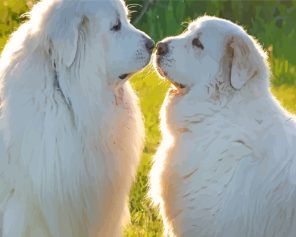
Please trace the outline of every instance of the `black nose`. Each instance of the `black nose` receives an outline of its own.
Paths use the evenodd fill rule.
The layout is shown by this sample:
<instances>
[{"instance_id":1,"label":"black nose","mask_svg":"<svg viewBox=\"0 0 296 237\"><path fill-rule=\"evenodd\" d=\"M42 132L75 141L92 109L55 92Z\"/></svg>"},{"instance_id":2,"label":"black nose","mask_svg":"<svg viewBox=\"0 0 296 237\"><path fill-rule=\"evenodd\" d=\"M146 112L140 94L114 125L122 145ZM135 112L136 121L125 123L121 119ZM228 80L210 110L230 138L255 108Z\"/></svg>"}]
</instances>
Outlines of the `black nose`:
<instances>
[{"instance_id":1,"label":"black nose","mask_svg":"<svg viewBox=\"0 0 296 237\"><path fill-rule=\"evenodd\" d=\"M167 54L169 50L168 45L169 44L161 42L157 44L157 50L156 54L162 56L166 55Z\"/></svg>"},{"instance_id":2,"label":"black nose","mask_svg":"<svg viewBox=\"0 0 296 237\"><path fill-rule=\"evenodd\" d=\"M153 49L154 49L155 45L154 41L151 39L147 39L145 45L145 46L149 53L152 53Z\"/></svg>"}]
</instances>

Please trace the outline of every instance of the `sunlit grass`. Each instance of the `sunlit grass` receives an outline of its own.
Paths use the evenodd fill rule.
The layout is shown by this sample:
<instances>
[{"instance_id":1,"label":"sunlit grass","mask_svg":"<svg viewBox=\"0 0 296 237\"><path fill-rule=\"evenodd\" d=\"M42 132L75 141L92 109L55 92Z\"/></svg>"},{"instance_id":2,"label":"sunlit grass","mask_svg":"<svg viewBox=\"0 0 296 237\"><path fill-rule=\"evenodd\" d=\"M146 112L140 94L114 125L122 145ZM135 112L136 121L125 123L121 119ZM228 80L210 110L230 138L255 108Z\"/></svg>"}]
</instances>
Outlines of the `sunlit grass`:
<instances>
[{"instance_id":1,"label":"sunlit grass","mask_svg":"<svg viewBox=\"0 0 296 237\"><path fill-rule=\"evenodd\" d=\"M148 184L148 178L147 176L151 167L151 158L160 142L161 137L159 129L159 118L158 114L163 101L164 97L169 85L166 81L160 79L150 65L148 68L134 76L132 80L132 84L139 97L145 123L146 137L146 141L141 164L138 170L137 178L131 191L130 198L131 224L126 228L125 235L131 237L136 237L140 236L147 237L154 237L162 236L162 223L157 210L153 209L147 196Z\"/></svg>"},{"instance_id":2,"label":"sunlit grass","mask_svg":"<svg viewBox=\"0 0 296 237\"><path fill-rule=\"evenodd\" d=\"M288 111L292 113L296 114L296 86L291 86L284 85L280 86L276 86L272 87L272 91L275 96Z\"/></svg>"},{"instance_id":3,"label":"sunlit grass","mask_svg":"<svg viewBox=\"0 0 296 237\"><path fill-rule=\"evenodd\" d=\"M280 59L275 58L271 60L272 62L272 67L273 79L272 81L274 85L279 86L284 84L293 85L295 86L296 84L296 65L292 65L286 58Z\"/></svg>"}]
</instances>

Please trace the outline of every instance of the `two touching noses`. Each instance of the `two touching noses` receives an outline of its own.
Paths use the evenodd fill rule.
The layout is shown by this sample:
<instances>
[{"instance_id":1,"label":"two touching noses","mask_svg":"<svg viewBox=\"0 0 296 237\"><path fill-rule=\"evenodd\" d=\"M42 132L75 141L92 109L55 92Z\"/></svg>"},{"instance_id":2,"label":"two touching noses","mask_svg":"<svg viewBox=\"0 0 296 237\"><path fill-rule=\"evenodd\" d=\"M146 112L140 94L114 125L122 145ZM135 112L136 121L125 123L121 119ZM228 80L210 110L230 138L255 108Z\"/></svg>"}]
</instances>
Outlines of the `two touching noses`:
<instances>
[{"instance_id":1,"label":"two touching noses","mask_svg":"<svg viewBox=\"0 0 296 237\"><path fill-rule=\"evenodd\" d=\"M155 45L155 43L151 38L147 38L146 41L145 46L148 52L151 53L153 52L154 48L156 48L156 55L163 56L165 56L168 52L169 51L168 42L160 42Z\"/></svg>"}]
</instances>

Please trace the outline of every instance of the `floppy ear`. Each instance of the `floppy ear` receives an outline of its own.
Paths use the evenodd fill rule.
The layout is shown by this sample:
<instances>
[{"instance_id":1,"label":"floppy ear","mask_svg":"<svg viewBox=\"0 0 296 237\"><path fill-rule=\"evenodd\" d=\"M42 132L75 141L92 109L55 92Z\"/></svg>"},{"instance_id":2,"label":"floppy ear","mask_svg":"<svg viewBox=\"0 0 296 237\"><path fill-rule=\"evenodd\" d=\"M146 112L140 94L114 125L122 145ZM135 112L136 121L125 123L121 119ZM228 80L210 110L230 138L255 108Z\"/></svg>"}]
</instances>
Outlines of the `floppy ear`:
<instances>
[{"instance_id":1,"label":"floppy ear","mask_svg":"<svg viewBox=\"0 0 296 237\"><path fill-rule=\"evenodd\" d=\"M82 17L74 16L69 22L65 22L61 24L53 26L53 29L49 33L50 44L52 48L51 50L54 55L56 61L57 60L63 64L67 67L71 67L71 66L75 60L76 55L78 46L78 42L80 27L87 21L86 17Z\"/></svg>"},{"instance_id":2,"label":"floppy ear","mask_svg":"<svg viewBox=\"0 0 296 237\"><path fill-rule=\"evenodd\" d=\"M258 74L260 69L260 65L258 65L261 56L260 56L259 52L256 47L256 42L247 35L242 33L240 34L231 36L228 40L227 49L230 53L231 57L230 70L230 82L233 88L238 90L242 88L246 83L246 82L254 77Z\"/></svg>"}]
</instances>

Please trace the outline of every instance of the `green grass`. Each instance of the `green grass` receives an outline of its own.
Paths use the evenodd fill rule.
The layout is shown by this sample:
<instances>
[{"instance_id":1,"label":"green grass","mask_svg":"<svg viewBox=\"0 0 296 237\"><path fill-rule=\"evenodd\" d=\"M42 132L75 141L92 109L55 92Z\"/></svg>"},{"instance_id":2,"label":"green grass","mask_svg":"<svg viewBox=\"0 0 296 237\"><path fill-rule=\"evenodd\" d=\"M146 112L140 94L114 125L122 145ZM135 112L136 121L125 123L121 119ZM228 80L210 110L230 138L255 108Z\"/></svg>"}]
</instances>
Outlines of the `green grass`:
<instances>
[{"instance_id":1,"label":"green grass","mask_svg":"<svg viewBox=\"0 0 296 237\"><path fill-rule=\"evenodd\" d=\"M132 80L132 84L136 91L139 97L142 110L145 119L146 141L141 164L139 168L137 178L131 191L130 198L131 224L126 229L126 236L132 237L141 236L145 237L162 236L162 223L157 211L151 207L151 203L146 194L148 189L147 181L148 181L147 175L151 166L151 157L155 152L160 141L161 137L159 129L159 118L158 114L166 92L168 88L169 84L163 80L159 79L151 66L142 72L135 75Z\"/></svg>"},{"instance_id":2,"label":"green grass","mask_svg":"<svg viewBox=\"0 0 296 237\"><path fill-rule=\"evenodd\" d=\"M148 188L147 183L147 178L151 165L151 158L155 152L160 141L161 137L159 130L159 121L158 114L166 92L168 87L168 83L158 78L151 66L141 72L135 75L132 80L132 84L139 96L142 110L145 120L146 136L146 141L141 163L138 172L137 178L131 190L130 197L131 224L126 227L125 232L125 236L130 237L155 237L162 236L163 226L157 210L153 209L147 196L147 192ZM285 57L281 56L275 57L271 58L271 65L273 74L272 85L272 92L291 113L296 113L296 65L293 64L296 60L289 60ZM5 0L0 5L0 50L2 49L9 33L15 29L20 22L18 16L29 8L23 0ZM280 31L274 31L273 25L263 31L260 27L265 26L264 22L260 26L258 22L258 34L264 31L266 40L276 43L282 43L286 48L288 55L296 55L294 42L291 46L288 41L285 44L285 34L280 35ZM29 5L36 0L30 1L26 0ZM278 47L276 51L282 51ZM287 47L292 52L288 52ZM146 32L149 34L152 32ZM273 32L279 32L276 34Z\"/></svg>"},{"instance_id":3,"label":"green grass","mask_svg":"<svg viewBox=\"0 0 296 237\"><path fill-rule=\"evenodd\" d=\"M272 91L274 95L281 103L283 107L284 107L290 112L294 114L296 114L296 86L292 86L282 85L280 86L276 86L272 87Z\"/></svg>"}]
</instances>

